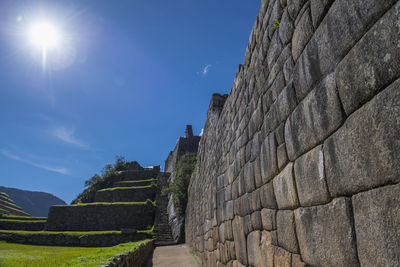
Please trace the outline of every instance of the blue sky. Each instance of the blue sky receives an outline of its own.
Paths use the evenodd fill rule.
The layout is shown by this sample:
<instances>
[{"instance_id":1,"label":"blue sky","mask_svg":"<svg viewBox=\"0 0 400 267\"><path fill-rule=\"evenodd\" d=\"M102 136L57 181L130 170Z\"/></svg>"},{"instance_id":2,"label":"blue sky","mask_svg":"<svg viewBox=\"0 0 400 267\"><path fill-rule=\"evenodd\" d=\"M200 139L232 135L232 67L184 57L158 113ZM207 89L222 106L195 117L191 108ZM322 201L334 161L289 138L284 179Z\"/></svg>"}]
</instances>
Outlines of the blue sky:
<instances>
[{"instance_id":1,"label":"blue sky","mask_svg":"<svg viewBox=\"0 0 400 267\"><path fill-rule=\"evenodd\" d=\"M260 6L260 0L174 0L170 1L152 0L77 0L27 1L1 0L0 5L0 91L0 185L55 194L69 203L83 188L84 181L100 171L105 164L114 162L115 155L123 155L128 160L137 160L142 166L163 165L169 151L173 149L179 136L184 135L185 124L193 124L194 134L199 134L204 124L211 95L215 92L229 93L238 64L242 63L250 33ZM45 68L42 61L42 51L29 42L29 29L37 22L43 20L51 24L60 31L61 40L56 48L48 52Z\"/></svg>"}]
</instances>

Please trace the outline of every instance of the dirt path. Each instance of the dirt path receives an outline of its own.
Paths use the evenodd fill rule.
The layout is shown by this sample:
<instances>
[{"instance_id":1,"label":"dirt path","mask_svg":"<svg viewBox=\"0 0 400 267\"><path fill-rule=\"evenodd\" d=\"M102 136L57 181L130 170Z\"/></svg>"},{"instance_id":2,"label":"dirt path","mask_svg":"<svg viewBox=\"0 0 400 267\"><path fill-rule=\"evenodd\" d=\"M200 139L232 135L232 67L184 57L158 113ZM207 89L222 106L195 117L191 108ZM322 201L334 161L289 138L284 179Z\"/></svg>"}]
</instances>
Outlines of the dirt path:
<instances>
[{"instance_id":1,"label":"dirt path","mask_svg":"<svg viewBox=\"0 0 400 267\"><path fill-rule=\"evenodd\" d=\"M201 265L197 265L193 257L189 252L189 249L183 243L182 245L164 246L156 247L153 253L152 258L148 260L147 264L144 266L149 267L153 266L158 267L197 267Z\"/></svg>"}]
</instances>

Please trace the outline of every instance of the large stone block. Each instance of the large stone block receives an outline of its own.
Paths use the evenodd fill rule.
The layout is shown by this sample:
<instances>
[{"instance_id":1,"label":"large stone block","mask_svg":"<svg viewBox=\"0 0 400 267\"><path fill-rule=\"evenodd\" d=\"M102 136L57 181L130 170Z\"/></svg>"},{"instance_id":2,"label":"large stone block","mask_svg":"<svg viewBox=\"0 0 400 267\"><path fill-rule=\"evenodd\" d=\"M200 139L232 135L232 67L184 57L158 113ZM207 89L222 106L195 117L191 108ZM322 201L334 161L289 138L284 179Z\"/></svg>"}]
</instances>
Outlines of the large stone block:
<instances>
[{"instance_id":1,"label":"large stone block","mask_svg":"<svg viewBox=\"0 0 400 267\"><path fill-rule=\"evenodd\" d=\"M299 156L316 145L328 136L342 124L344 118L339 99L336 90L335 78L334 74L330 74L319 84L313 89L310 93L296 108L286 122L285 127L285 137L288 155L290 160L293 161Z\"/></svg>"},{"instance_id":2,"label":"large stone block","mask_svg":"<svg viewBox=\"0 0 400 267\"><path fill-rule=\"evenodd\" d=\"M349 195L381 185L388 183L395 183L400 181L400 165L399 163L400 155L400 81L399 79L373 99L351 115L346 121L344 125L328 139L324 142L324 147L325 167L329 191L334 196L345 195Z\"/></svg>"},{"instance_id":3,"label":"large stone block","mask_svg":"<svg viewBox=\"0 0 400 267\"><path fill-rule=\"evenodd\" d=\"M400 2L397 2L362 38L340 63L337 69L337 80L340 96L346 113L350 114L377 93L400 76Z\"/></svg>"},{"instance_id":4,"label":"large stone block","mask_svg":"<svg viewBox=\"0 0 400 267\"><path fill-rule=\"evenodd\" d=\"M245 189L247 193L249 193L255 190L255 180L253 163L249 162L244 167L244 175Z\"/></svg>"},{"instance_id":5,"label":"large stone block","mask_svg":"<svg viewBox=\"0 0 400 267\"><path fill-rule=\"evenodd\" d=\"M271 182L264 185L259 189L260 191L260 198L262 207L266 208L275 209L277 208L277 204L274 191L273 183Z\"/></svg>"},{"instance_id":6,"label":"large stone block","mask_svg":"<svg viewBox=\"0 0 400 267\"><path fill-rule=\"evenodd\" d=\"M234 220L233 221L233 226L232 224L233 229L233 233L235 246L235 252L237 259L241 262L246 265L248 264L247 257L247 246L245 232L244 218L236 216Z\"/></svg>"},{"instance_id":7,"label":"large stone block","mask_svg":"<svg viewBox=\"0 0 400 267\"><path fill-rule=\"evenodd\" d=\"M299 253L299 251L295 230L295 223L293 211L289 210L279 210L277 213L277 230L278 242L279 246L284 248L288 251L292 253Z\"/></svg>"},{"instance_id":8,"label":"large stone block","mask_svg":"<svg viewBox=\"0 0 400 267\"><path fill-rule=\"evenodd\" d=\"M264 230L271 231L276 230L276 210L264 208L264 209L261 210L261 214L262 224Z\"/></svg>"},{"instance_id":9,"label":"large stone block","mask_svg":"<svg viewBox=\"0 0 400 267\"><path fill-rule=\"evenodd\" d=\"M277 245L277 242L276 231L271 232L267 231L263 231L262 233L261 240L261 252L263 260L264 266L269 267L274 267L274 259L275 249Z\"/></svg>"},{"instance_id":10,"label":"large stone block","mask_svg":"<svg viewBox=\"0 0 400 267\"><path fill-rule=\"evenodd\" d=\"M337 64L363 35L368 28L373 23L397 1L395 0L388 0L384 1L378 0L338 0L334 1L327 14L317 29L298 60L294 70L293 79L298 100L303 99L312 88L317 81L332 71Z\"/></svg>"},{"instance_id":11,"label":"large stone block","mask_svg":"<svg viewBox=\"0 0 400 267\"><path fill-rule=\"evenodd\" d=\"M288 84L282 91L277 98L275 102L271 107L271 109L275 109L275 111L271 113L275 114L276 126L281 123L286 121L286 120L295 108L297 104L294 87L293 86L292 82L289 82Z\"/></svg>"},{"instance_id":12,"label":"large stone block","mask_svg":"<svg viewBox=\"0 0 400 267\"><path fill-rule=\"evenodd\" d=\"M280 174L276 176L273 181L273 185L277 203L279 209L296 209L299 205L295 184L293 176L293 163L289 163Z\"/></svg>"},{"instance_id":13,"label":"large stone block","mask_svg":"<svg viewBox=\"0 0 400 267\"><path fill-rule=\"evenodd\" d=\"M310 206L322 204L329 202L330 196L327 188L324 170L324 158L323 153L322 146L320 145L298 158L295 162L294 169L296 185L299 199L301 206Z\"/></svg>"},{"instance_id":14,"label":"large stone block","mask_svg":"<svg viewBox=\"0 0 400 267\"><path fill-rule=\"evenodd\" d=\"M279 36L283 44L285 45L291 41L293 35L294 27L293 23L291 19L287 10L287 8L283 13L281 21L279 25Z\"/></svg>"},{"instance_id":15,"label":"large stone block","mask_svg":"<svg viewBox=\"0 0 400 267\"><path fill-rule=\"evenodd\" d=\"M312 20L314 28L317 28L319 24L325 15L328 10L330 6L333 2L335 0L311 0L311 12Z\"/></svg>"},{"instance_id":16,"label":"large stone block","mask_svg":"<svg viewBox=\"0 0 400 267\"><path fill-rule=\"evenodd\" d=\"M314 30L311 19L310 11L308 8L302 15L302 16L295 28L293 35L292 42L292 52L294 61L297 61L298 58L302 52L305 46L313 35Z\"/></svg>"},{"instance_id":17,"label":"large stone block","mask_svg":"<svg viewBox=\"0 0 400 267\"><path fill-rule=\"evenodd\" d=\"M275 135L274 133L271 133L264 141L262 145L260 158L261 172L262 179L264 184L270 181L277 172L278 171L276 153L277 146L276 142Z\"/></svg>"},{"instance_id":18,"label":"large stone block","mask_svg":"<svg viewBox=\"0 0 400 267\"><path fill-rule=\"evenodd\" d=\"M275 266L284 267L292 267L292 261L291 263L292 256L291 258L291 253L279 247L277 247L275 248L274 259L274 264Z\"/></svg>"},{"instance_id":19,"label":"large stone block","mask_svg":"<svg viewBox=\"0 0 400 267\"><path fill-rule=\"evenodd\" d=\"M295 217L296 231L302 258L308 264L315 266L359 266L356 249L356 244L354 230L352 226L351 205L350 199L342 198L337 198L330 203L325 205L313 207L301 208L295 210Z\"/></svg>"},{"instance_id":20,"label":"large stone block","mask_svg":"<svg viewBox=\"0 0 400 267\"><path fill-rule=\"evenodd\" d=\"M261 232L259 231L253 231L248 235L247 240L248 257L248 261L249 265L254 266L263 266L264 262L262 257L260 244L261 238Z\"/></svg>"},{"instance_id":21,"label":"large stone block","mask_svg":"<svg viewBox=\"0 0 400 267\"><path fill-rule=\"evenodd\" d=\"M383 187L360 193L352 197L353 202L355 226L357 241L358 254L361 266L398 266L400 262L400 184Z\"/></svg>"}]
</instances>

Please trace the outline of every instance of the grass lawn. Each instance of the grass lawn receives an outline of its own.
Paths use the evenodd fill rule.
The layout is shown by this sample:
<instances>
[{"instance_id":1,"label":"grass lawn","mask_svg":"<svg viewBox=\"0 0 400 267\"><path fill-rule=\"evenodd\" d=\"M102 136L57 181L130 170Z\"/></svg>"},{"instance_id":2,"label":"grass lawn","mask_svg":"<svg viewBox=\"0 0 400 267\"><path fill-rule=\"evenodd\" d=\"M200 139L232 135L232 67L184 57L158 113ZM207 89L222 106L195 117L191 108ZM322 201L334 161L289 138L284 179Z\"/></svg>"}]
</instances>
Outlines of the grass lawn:
<instances>
[{"instance_id":1,"label":"grass lawn","mask_svg":"<svg viewBox=\"0 0 400 267\"><path fill-rule=\"evenodd\" d=\"M116 187L103 189L98 191L98 192L107 191L122 190L139 189L143 189L155 187L155 185L146 185L144 186L138 186L122 187Z\"/></svg>"},{"instance_id":2,"label":"grass lawn","mask_svg":"<svg viewBox=\"0 0 400 267\"><path fill-rule=\"evenodd\" d=\"M27 245L8 243L0 241L0 267L32 267L75 266L96 267L106 264L109 260L117 255L134 249L142 243L149 241L150 240L144 240L142 241L126 243L111 247L94 248L78 247L67 247L45 246Z\"/></svg>"}]
</instances>

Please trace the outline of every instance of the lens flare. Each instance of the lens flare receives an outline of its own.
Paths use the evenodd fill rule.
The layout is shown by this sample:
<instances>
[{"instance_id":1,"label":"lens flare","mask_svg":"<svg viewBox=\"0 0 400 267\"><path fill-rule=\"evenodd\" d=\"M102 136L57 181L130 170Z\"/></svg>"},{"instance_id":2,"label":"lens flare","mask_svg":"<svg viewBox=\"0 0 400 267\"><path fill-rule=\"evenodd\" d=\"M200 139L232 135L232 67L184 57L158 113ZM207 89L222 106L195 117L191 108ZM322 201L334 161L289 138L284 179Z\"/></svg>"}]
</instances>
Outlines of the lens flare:
<instances>
[{"instance_id":1,"label":"lens flare","mask_svg":"<svg viewBox=\"0 0 400 267\"><path fill-rule=\"evenodd\" d=\"M54 26L49 23L45 22L41 22L32 26L29 36L30 36L30 41L35 45L42 49L48 49L46 48L56 47L59 43L60 39L60 35L58 31Z\"/></svg>"}]
</instances>

